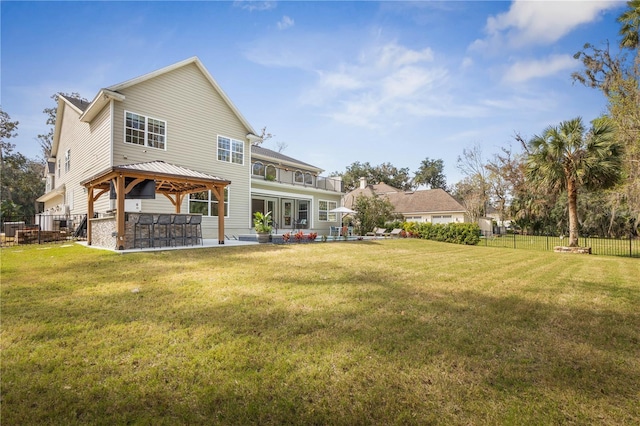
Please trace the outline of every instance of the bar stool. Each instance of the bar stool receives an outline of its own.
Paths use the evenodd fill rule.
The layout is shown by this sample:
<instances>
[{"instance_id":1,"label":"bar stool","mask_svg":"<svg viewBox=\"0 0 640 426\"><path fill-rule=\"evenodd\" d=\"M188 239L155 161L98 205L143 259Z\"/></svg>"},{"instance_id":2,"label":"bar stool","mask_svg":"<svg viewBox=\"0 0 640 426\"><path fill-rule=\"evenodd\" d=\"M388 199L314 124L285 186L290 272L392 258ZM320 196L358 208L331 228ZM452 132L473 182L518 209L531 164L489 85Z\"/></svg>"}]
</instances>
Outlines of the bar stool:
<instances>
[{"instance_id":1,"label":"bar stool","mask_svg":"<svg viewBox=\"0 0 640 426\"><path fill-rule=\"evenodd\" d=\"M184 215L175 215L173 218L173 233L174 231L173 241L176 246L178 245L178 241L180 241L182 246L186 245L186 235L187 217ZM180 230L180 234L178 237L178 228Z\"/></svg>"},{"instance_id":2,"label":"bar stool","mask_svg":"<svg viewBox=\"0 0 640 426\"><path fill-rule=\"evenodd\" d=\"M165 242L166 245L171 245L171 236L172 238L171 228L172 220L171 215L167 214L160 214L157 219L154 225L154 230L156 226L158 229L158 233L157 237L154 233L153 243L155 247L158 241L160 247L162 247L162 242Z\"/></svg>"},{"instance_id":3,"label":"bar stool","mask_svg":"<svg viewBox=\"0 0 640 426\"><path fill-rule=\"evenodd\" d=\"M140 242L140 248L142 248L142 242L146 242L148 247L153 247L154 231L153 233L154 221L153 215L149 214L140 214L137 219L134 225L134 248L137 247L137 243ZM146 226L146 237L143 237L143 230Z\"/></svg>"},{"instance_id":4,"label":"bar stool","mask_svg":"<svg viewBox=\"0 0 640 426\"><path fill-rule=\"evenodd\" d=\"M202 221L202 215L190 215L188 224L189 232L189 239L195 238L193 244L198 244L199 239L203 246L202 231L201 225ZM193 234L195 230L195 235Z\"/></svg>"}]
</instances>

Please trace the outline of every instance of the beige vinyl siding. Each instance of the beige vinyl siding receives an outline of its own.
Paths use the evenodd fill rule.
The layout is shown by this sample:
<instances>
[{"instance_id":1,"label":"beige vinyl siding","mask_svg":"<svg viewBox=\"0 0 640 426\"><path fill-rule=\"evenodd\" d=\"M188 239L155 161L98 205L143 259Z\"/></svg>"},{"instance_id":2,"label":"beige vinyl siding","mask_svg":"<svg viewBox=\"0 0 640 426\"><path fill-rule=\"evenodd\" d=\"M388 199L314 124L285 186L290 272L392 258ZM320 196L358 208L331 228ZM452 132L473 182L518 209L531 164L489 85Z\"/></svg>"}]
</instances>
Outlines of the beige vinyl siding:
<instances>
[{"instance_id":1,"label":"beige vinyl siding","mask_svg":"<svg viewBox=\"0 0 640 426\"><path fill-rule=\"evenodd\" d=\"M81 181L94 174L110 166L110 116L108 107L99 113L91 124L79 121L79 114L69 106L65 105L62 116L57 118L61 121L60 135L56 157L55 183L58 188L62 185L66 185L65 198L66 205L72 202L70 214L87 214L87 194L84 187L80 185ZM106 211L109 207L108 197L103 197L95 204L95 212ZM70 170L65 172L65 154L70 149ZM58 178L57 160L61 159L61 174ZM45 204L45 210L50 206ZM51 200L57 203L57 200Z\"/></svg>"},{"instance_id":2,"label":"beige vinyl siding","mask_svg":"<svg viewBox=\"0 0 640 426\"><path fill-rule=\"evenodd\" d=\"M115 103L114 122L114 165L120 165L160 160L210 174L231 181L230 213L225 222L226 233L235 235L248 232L250 228L250 146L245 135L249 132L194 63L185 66L119 91L125 96L125 101ZM135 113L166 122L166 150L124 143L125 111ZM244 142L244 165L217 161L217 139L218 135ZM142 207L145 212L173 212L176 208L163 196L159 194L155 200L143 200ZM205 237L215 237L217 230L217 218L211 217L203 220L203 230ZM181 207L182 212L188 212L188 200Z\"/></svg>"},{"instance_id":3,"label":"beige vinyl siding","mask_svg":"<svg viewBox=\"0 0 640 426\"><path fill-rule=\"evenodd\" d=\"M340 214L336 222L319 221L319 200L336 202L336 206L340 206L342 194L331 191L326 191L285 184L276 184L269 182L257 180L253 180L252 193L259 197L276 197L282 199L290 198L295 199L307 199L311 200L311 216L312 220L311 227L307 230L317 232L321 235L328 235L331 226L340 226Z\"/></svg>"}]
</instances>

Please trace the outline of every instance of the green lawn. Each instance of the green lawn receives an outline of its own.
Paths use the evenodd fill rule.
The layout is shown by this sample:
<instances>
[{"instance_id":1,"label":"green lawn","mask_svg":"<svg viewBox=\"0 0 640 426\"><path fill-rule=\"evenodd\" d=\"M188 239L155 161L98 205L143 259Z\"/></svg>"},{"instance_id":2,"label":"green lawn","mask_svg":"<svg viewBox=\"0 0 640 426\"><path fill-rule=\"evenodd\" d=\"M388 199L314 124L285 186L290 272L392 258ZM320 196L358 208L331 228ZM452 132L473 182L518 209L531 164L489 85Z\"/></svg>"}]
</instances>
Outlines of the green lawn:
<instances>
[{"instance_id":1,"label":"green lawn","mask_svg":"<svg viewBox=\"0 0 640 426\"><path fill-rule=\"evenodd\" d=\"M627 258L460 246L414 239L234 247L121 255L77 246L32 246L1 250L1 425L58 424L316 424L347 425L370 424L569 424L627 425L640 423L640 260Z\"/></svg>"}]
</instances>

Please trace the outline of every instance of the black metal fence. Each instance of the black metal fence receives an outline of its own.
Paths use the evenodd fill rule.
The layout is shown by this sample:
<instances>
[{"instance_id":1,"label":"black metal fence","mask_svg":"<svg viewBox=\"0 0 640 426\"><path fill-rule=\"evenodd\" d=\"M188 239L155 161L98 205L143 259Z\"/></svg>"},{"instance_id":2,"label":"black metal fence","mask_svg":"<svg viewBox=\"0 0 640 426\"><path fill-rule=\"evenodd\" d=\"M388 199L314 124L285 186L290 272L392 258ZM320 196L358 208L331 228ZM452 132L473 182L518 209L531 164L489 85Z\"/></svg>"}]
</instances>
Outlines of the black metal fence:
<instances>
[{"instance_id":1,"label":"black metal fence","mask_svg":"<svg viewBox=\"0 0 640 426\"><path fill-rule=\"evenodd\" d=\"M86 236L87 222L86 215L72 215L68 214L56 215L39 214L34 216L4 217L0 218L0 245L3 247L21 244L39 244L69 240L86 240Z\"/></svg>"},{"instance_id":2,"label":"black metal fence","mask_svg":"<svg viewBox=\"0 0 640 426\"><path fill-rule=\"evenodd\" d=\"M520 249L541 250L552 251L555 247L568 245L568 238L565 236L544 236L530 235L510 234L494 235L484 236L479 245ZM590 237L579 237L579 247L590 247L592 254L597 255L620 256L640 258L640 239L636 237L631 236L623 238L616 238Z\"/></svg>"}]
</instances>

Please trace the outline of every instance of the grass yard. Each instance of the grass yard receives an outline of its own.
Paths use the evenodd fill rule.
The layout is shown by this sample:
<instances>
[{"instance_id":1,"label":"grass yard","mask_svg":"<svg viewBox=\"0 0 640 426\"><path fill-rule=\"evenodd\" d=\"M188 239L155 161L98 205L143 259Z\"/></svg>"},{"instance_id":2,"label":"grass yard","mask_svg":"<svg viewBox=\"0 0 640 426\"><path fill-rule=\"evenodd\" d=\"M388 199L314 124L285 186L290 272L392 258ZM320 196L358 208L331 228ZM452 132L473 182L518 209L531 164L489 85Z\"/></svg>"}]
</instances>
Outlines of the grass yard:
<instances>
[{"instance_id":1,"label":"grass yard","mask_svg":"<svg viewBox=\"0 0 640 426\"><path fill-rule=\"evenodd\" d=\"M323 425L396 424L568 424L631 425L640 423L640 260L627 258L460 246L415 239L400 239L339 243L249 246L121 255L77 246L25 246L1 250L1 425L64 424L319 424Z\"/></svg>"}]
</instances>

